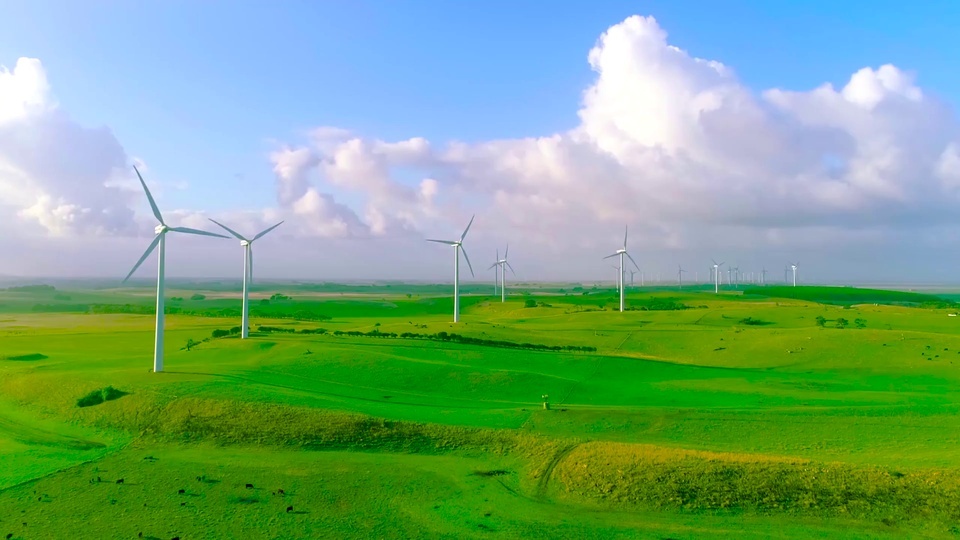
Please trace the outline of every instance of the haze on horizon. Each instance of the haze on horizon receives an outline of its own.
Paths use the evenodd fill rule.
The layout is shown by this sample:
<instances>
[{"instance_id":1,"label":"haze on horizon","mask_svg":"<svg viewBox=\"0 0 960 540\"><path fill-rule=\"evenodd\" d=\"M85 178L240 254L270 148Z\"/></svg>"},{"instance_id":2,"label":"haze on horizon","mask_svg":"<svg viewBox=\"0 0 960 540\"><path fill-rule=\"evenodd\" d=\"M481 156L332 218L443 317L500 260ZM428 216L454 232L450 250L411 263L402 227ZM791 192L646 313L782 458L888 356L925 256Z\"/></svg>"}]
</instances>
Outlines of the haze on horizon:
<instances>
[{"instance_id":1,"label":"haze on horizon","mask_svg":"<svg viewBox=\"0 0 960 540\"><path fill-rule=\"evenodd\" d=\"M212 217L247 235L283 219L287 222L256 246L258 279L451 281L453 250L423 239L457 237L473 213L478 216L465 243L479 281L494 279L488 267L508 242L518 281L612 281L614 270L602 257L616 251L629 224L631 252L648 276L675 277L677 264L705 282L711 257L780 281L786 262L801 261L801 282L953 282L960 259L960 123L953 107L960 85L949 60L957 9L918 8L906 19L893 6L879 6L869 19L815 4L790 10L747 2L709 14L689 3L651 4L649 13L633 15L627 3L613 2L594 12L563 5L547 18L535 7L493 2L485 9L434 2L402 7L377 1L331 6L197 6L185 3L99 4L95 6L49 1L0 6L5 36L0 47L0 155L0 276L123 277L150 242L155 222L131 167L139 166L169 224L216 231ZM167 274L172 277L238 277L242 253L236 241L176 236L167 241ZM153 257L135 277L156 279Z\"/></svg>"}]
</instances>

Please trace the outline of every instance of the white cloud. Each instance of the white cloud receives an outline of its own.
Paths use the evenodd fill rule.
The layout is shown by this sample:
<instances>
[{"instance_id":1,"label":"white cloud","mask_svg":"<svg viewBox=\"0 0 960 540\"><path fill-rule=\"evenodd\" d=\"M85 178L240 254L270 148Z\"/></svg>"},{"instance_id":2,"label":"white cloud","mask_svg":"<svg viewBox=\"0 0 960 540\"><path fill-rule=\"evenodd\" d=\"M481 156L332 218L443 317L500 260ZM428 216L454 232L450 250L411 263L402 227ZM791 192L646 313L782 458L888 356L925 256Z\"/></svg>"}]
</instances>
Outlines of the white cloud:
<instances>
[{"instance_id":1,"label":"white cloud","mask_svg":"<svg viewBox=\"0 0 960 540\"><path fill-rule=\"evenodd\" d=\"M860 69L836 87L830 82L811 89L750 89L722 62L697 57L670 43L666 31L651 17L634 16L609 28L585 56L596 77L583 94L575 125L561 133L472 143L432 141L417 137L392 142L329 126L313 128L303 140L279 146L270 156L277 190L277 204L258 211L226 213L252 231L286 218L286 235L335 239L403 238L405 248L434 254L417 237L457 235L473 213L478 215L471 240L484 247L511 241L549 276L552 268L569 278L606 267L592 259L618 246L624 223L631 226L631 247L643 263L675 268L672 260L766 256L793 259L831 252L864 261L895 243L907 253L921 245L942 247L959 236L946 233L960 218L953 208L960 200L960 125L950 107L920 87L914 74L890 64ZM131 160L107 130L89 130L72 123L53 101L40 62L22 59L13 71L0 74L0 205L53 233L84 229L123 229L132 223L131 207L143 208L142 195L126 187L129 175L118 173ZM383 275L382 266L353 262L370 276ZM176 216L201 225L206 215L186 212ZM367 256L367 251L353 251L337 258L344 261ZM401 258L399 253L383 251L377 256ZM403 253L411 261L419 261L417 253ZM586 260L572 265L573 254ZM346 262L340 275L352 273Z\"/></svg>"},{"instance_id":2,"label":"white cloud","mask_svg":"<svg viewBox=\"0 0 960 540\"><path fill-rule=\"evenodd\" d=\"M377 231L387 216L416 229L436 223L425 217L440 215L457 224L474 209L488 216L487 228L502 236L519 229L544 242L591 243L600 232L628 222L640 228L659 229L664 241L637 236L650 245L690 246L695 227L754 227L761 232L782 228L837 228L828 238L842 241L843 231L907 223L918 225L950 219L946 210L960 184L960 160L957 153L957 119L945 105L918 88L913 75L891 65L857 70L839 91L829 84L803 92L777 88L757 93L741 83L732 69L716 61L697 58L668 42L666 33L652 17L633 16L607 30L587 56L597 78L583 94L579 125L565 132L534 138L436 146L418 137L394 143L352 136L344 131L324 127L310 145L299 148L313 157L298 171L315 170L321 181L334 188L358 191L366 197L367 215ZM432 197L417 197L399 173L411 169L436 182L428 190ZM438 194L456 202L441 207L429 204Z\"/></svg>"}]
</instances>

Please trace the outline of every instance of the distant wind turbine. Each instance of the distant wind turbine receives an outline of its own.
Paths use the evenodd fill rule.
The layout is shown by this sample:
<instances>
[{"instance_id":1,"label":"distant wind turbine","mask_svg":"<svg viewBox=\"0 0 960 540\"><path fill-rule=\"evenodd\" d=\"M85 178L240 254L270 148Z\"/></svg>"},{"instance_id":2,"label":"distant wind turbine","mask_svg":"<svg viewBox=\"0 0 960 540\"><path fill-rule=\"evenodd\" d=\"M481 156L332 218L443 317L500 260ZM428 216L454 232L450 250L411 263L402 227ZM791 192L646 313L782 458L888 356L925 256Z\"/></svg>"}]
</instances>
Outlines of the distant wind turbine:
<instances>
[{"instance_id":1,"label":"distant wind turbine","mask_svg":"<svg viewBox=\"0 0 960 540\"><path fill-rule=\"evenodd\" d=\"M718 294L719 290L719 284L720 274L719 267L725 263L723 262L718 263L712 259L713 265L713 272L715 284L715 294Z\"/></svg>"},{"instance_id":2,"label":"distant wind turbine","mask_svg":"<svg viewBox=\"0 0 960 540\"><path fill-rule=\"evenodd\" d=\"M497 261L489 268L499 267L500 283L501 302L505 304L505 270L510 268L512 275L516 275L514 270L508 261L509 244L507 245L505 251L504 257L500 260L498 250L497 252Z\"/></svg>"},{"instance_id":3,"label":"distant wind turbine","mask_svg":"<svg viewBox=\"0 0 960 540\"><path fill-rule=\"evenodd\" d=\"M630 270L631 280L631 284L630 282L631 287L634 287L634 277L637 272L638 274L638 271L634 270Z\"/></svg>"},{"instance_id":4,"label":"distant wind turbine","mask_svg":"<svg viewBox=\"0 0 960 540\"><path fill-rule=\"evenodd\" d=\"M249 336L249 288L252 283L253 271L252 243L278 227L284 222L282 221L260 232L251 239L246 238L235 231L211 218L207 218L212 222L219 226L236 238L240 240L240 244L244 249L244 272L242 288L242 316L241 339L247 339Z\"/></svg>"},{"instance_id":5,"label":"distant wind turbine","mask_svg":"<svg viewBox=\"0 0 960 540\"><path fill-rule=\"evenodd\" d=\"M682 288L682 274L687 271L685 271L680 264L679 266L678 264L678 288Z\"/></svg>"},{"instance_id":6,"label":"distant wind turbine","mask_svg":"<svg viewBox=\"0 0 960 540\"><path fill-rule=\"evenodd\" d=\"M500 263L499 250L497 249L496 253L496 257L495 262L487 269L495 269L495 297L499 292L500 270Z\"/></svg>"},{"instance_id":7,"label":"distant wind turbine","mask_svg":"<svg viewBox=\"0 0 960 540\"><path fill-rule=\"evenodd\" d=\"M619 265L620 269L619 278L619 308L620 312L623 312L625 307L623 274L624 264L624 256L628 257L638 271L639 269L637 264L627 251L626 247L627 243L627 228L625 225L625 232L623 248L618 249L615 253L603 258L606 259L614 257L619 257Z\"/></svg>"},{"instance_id":8,"label":"distant wind turbine","mask_svg":"<svg viewBox=\"0 0 960 540\"><path fill-rule=\"evenodd\" d=\"M799 263L798 261L797 263L793 264L790 265L791 268L793 273L793 286L796 287L797 285L797 271Z\"/></svg>"},{"instance_id":9,"label":"distant wind turbine","mask_svg":"<svg viewBox=\"0 0 960 540\"><path fill-rule=\"evenodd\" d=\"M462 252L472 276L474 275L469 258L462 244L474 220L475 214L471 219L458 241L427 239L427 241L449 245L455 247L455 263L454 268L455 272L454 289L454 322L459 322L459 255Z\"/></svg>"},{"instance_id":10,"label":"distant wind turbine","mask_svg":"<svg viewBox=\"0 0 960 540\"><path fill-rule=\"evenodd\" d=\"M761 286L766 284L765 279L765 277L768 271L764 267L761 272L760 275L760 282Z\"/></svg>"},{"instance_id":11,"label":"distant wind turbine","mask_svg":"<svg viewBox=\"0 0 960 540\"><path fill-rule=\"evenodd\" d=\"M159 223L155 228L155 238L128 274L123 280L124 284L158 246L158 270L156 308L155 343L154 358L154 372L163 372L164 304L165 266L165 237L168 232L175 232L223 238L229 238L215 233L184 227L170 227L165 223L159 210L148 188L138 170L133 167L144 190L153 213Z\"/></svg>"}]
</instances>

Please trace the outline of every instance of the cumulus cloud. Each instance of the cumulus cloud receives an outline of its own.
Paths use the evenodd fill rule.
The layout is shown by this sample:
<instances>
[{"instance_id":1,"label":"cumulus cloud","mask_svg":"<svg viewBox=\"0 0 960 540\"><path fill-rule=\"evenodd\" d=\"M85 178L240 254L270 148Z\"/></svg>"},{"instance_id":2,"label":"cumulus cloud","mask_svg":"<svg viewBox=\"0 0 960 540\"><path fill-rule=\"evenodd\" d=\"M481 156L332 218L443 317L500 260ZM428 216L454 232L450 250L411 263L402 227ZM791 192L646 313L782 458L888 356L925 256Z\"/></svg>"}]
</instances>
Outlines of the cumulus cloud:
<instances>
[{"instance_id":1,"label":"cumulus cloud","mask_svg":"<svg viewBox=\"0 0 960 540\"><path fill-rule=\"evenodd\" d=\"M747 87L730 66L691 53L672 43L654 18L633 16L607 29L584 58L595 75L578 106L576 124L561 132L471 143L426 140L416 136L394 142L332 126L315 127L301 140L279 145L271 154L277 203L263 210L225 213L251 231L286 218L285 234L330 239L398 240L411 249L426 250L420 237L458 234L472 214L478 214L471 241L522 244L510 253L526 253L545 268L572 268L565 277L601 264L559 265L573 254L604 255L622 241L622 225L631 225L631 246L644 265L656 257L721 257L734 252L745 260L758 251L783 260L819 253L845 254L862 261L876 256L885 242L916 249L954 245L960 238L949 232L960 215L951 208L960 200L960 124L949 106L921 87L915 74L892 64L860 68L846 80L803 89ZM143 208L142 195L129 185L129 157L107 129L87 129L72 122L52 97L43 69L38 60L21 59L13 69L0 71L0 224L13 219L34 224L51 235L83 230L122 231L135 227L131 208ZM187 226L203 226L207 216L198 212L172 213ZM410 265L420 264L419 254L404 252Z\"/></svg>"},{"instance_id":2,"label":"cumulus cloud","mask_svg":"<svg viewBox=\"0 0 960 540\"><path fill-rule=\"evenodd\" d=\"M829 230L828 238L843 238L845 231L907 224L922 226L956 220L948 210L960 186L960 156L956 118L946 105L919 88L913 74L891 65L859 69L837 90L829 83L809 90L770 89L758 92L746 87L731 68L718 61L699 58L674 45L654 18L633 16L607 29L586 57L597 78L584 92L577 125L565 132L531 138L437 145L416 137L396 143L355 136L334 128L321 128L310 142L292 151L303 152L294 176L300 180L313 173L318 183L363 194L368 226L380 233L389 225L416 228L435 225L438 217L458 223L474 210L483 211L497 234L520 230L553 245L590 245L601 230L611 231L615 224L630 223L637 227L639 241L666 248L692 247L704 228L747 228L766 244L784 229ZM412 171L431 183L418 185L408 177Z\"/></svg>"},{"instance_id":3,"label":"cumulus cloud","mask_svg":"<svg viewBox=\"0 0 960 540\"><path fill-rule=\"evenodd\" d=\"M20 58L12 70L0 67L0 204L16 213L22 220L39 226L40 230L55 235L67 235L77 232L131 232L134 226L129 193L109 184L125 173L127 157L123 149L107 128L89 129L76 124L58 106L51 94L43 67L38 59Z\"/></svg>"}]
</instances>

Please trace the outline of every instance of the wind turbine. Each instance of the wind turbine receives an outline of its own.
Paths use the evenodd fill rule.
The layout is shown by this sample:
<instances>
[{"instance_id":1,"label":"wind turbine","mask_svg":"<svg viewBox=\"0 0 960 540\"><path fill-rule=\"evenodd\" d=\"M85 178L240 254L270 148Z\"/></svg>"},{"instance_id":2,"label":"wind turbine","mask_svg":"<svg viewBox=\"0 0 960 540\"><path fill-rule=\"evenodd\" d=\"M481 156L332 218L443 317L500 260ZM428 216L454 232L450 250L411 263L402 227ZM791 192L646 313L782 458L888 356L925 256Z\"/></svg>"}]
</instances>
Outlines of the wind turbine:
<instances>
[{"instance_id":1,"label":"wind turbine","mask_svg":"<svg viewBox=\"0 0 960 540\"><path fill-rule=\"evenodd\" d=\"M767 273L767 271L764 266L760 274L760 279L761 279L760 283L761 285L765 285L765 277Z\"/></svg>"},{"instance_id":2,"label":"wind turbine","mask_svg":"<svg viewBox=\"0 0 960 540\"><path fill-rule=\"evenodd\" d=\"M682 274L687 271L682 269L682 265L678 265L678 288L682 288Z\"/></svg>"},{"instance_id":3,"label":"wind turbine","mask_svg":"<svg viewBox=\"0 0 960 540\"><path fill-rule=\"evenodd\" d=\"M462 244L474 220L475 214L471 219L458 241L427 239L427 241L449 245L455 247L455 263L454 267L455 271L454 290L454 322L459 322L459 256L462 250L462 252L472 276L475 276L469 258Z\"/></svg>"},{"instance_id":4,"label":"wind turbine","mask_svg":"<svg viewBox=\"0 0 960 540\"><path fill-rule=\"evenodd\" d=\"M497 261L489 268L499 267L500 283L501 302L505 304L505 270L509 268L512 274L516 275L514 270L508 261L508 257L509 245L507 245L503 259L499 259L499 253L497 250Z\"/></svg>"},{"instance_id":5,"label":"wind turbine","mask_svg":"<svg viewBox=\"0 0 960 540\"><path fill-rule=\"evenodd\" d=\"M163 372L164 302L165 268L165 237L168 232L175 232L223 238L229 238L215 233L184 227L170 227L165 223L159 210L148 188L136 167L133 167L144 190L153 213L159 223L155 228L155 237L141 257L123 280L124 284L158 246L158 268L156 310L155 343L154 358L154 372Z\"/></svg>"},{"instance_id":6,"label":"wind turbine","mask_svg":"<svg viewBox=\"0 0 960 540\"><path fill-rule=\"evenodd\" d=\"M631 280L631 287L634 287L634 277L637 272L638 274L638 271L634 270L630 270Z\"/></svg>"},{"instance_id":7,"label":"wind turbine","mask_svg":"<svg viewBox=\"0 0 960 540\"><path fill-rule=\"evenodd\" d=\"M797 270L799 263L798 261L797 263L793 264L790 265L791 268L793 273L793 286L796 287L797 285Z\"/></svg>"},{"instance_id":8,"label":"wind turbine","mask_svg":"<svg viewBox=\"0 0 960 540\"><path fill-rule=\"evenodd\" d=\"M207 218L212 222L225 230L240 241L240 245L244 248L244 271L242 291L242 316L241 339L247 339L249 336L249 288L252 283L253 269L252 243L281 225L282 221L260 232L251 239L246 238L235 231L211 218Z\"/></svg>"},{"instance_id":9,"label":"wind turbine","mask_svg":"<svg viewBox=\"0 0 960 540\"><path fill-rule=\"evenodd\" d=\"M501 267L499 254L499 250L497 249L495 262L487 269L495 269L495 296L499 291L500 273Z\"/></svg>"},{"instance_id":10,"label":"wind turbine","mask_svg":"<svg viewBox=\"0 0 960 540\"><path fill-rule=\"evenodd\" d=\"M713 263L713 270L715 285L715 294L718 294L719 290L719 267L725 263L723 262L717 263L715 260L711 259Z\"/></svg>"},{"instance_id":11,"label":"wind turbine","mask_svg":"<svg viewBox=\"0 0 960 540\"><path fill-rule=\"evenodd\" d=\"M624 311L625 304L624 297L623 268L625 268L624 263L625 254L639 271L639 267L627 251L626 247L627 241L627 228L625 225L625 232L623 248L616 250L618 251L604 258L605 259L615 257L619 257L619 265L620 269L619 278L619 307L620 313Z\"/></svg>"}]
</instances>

